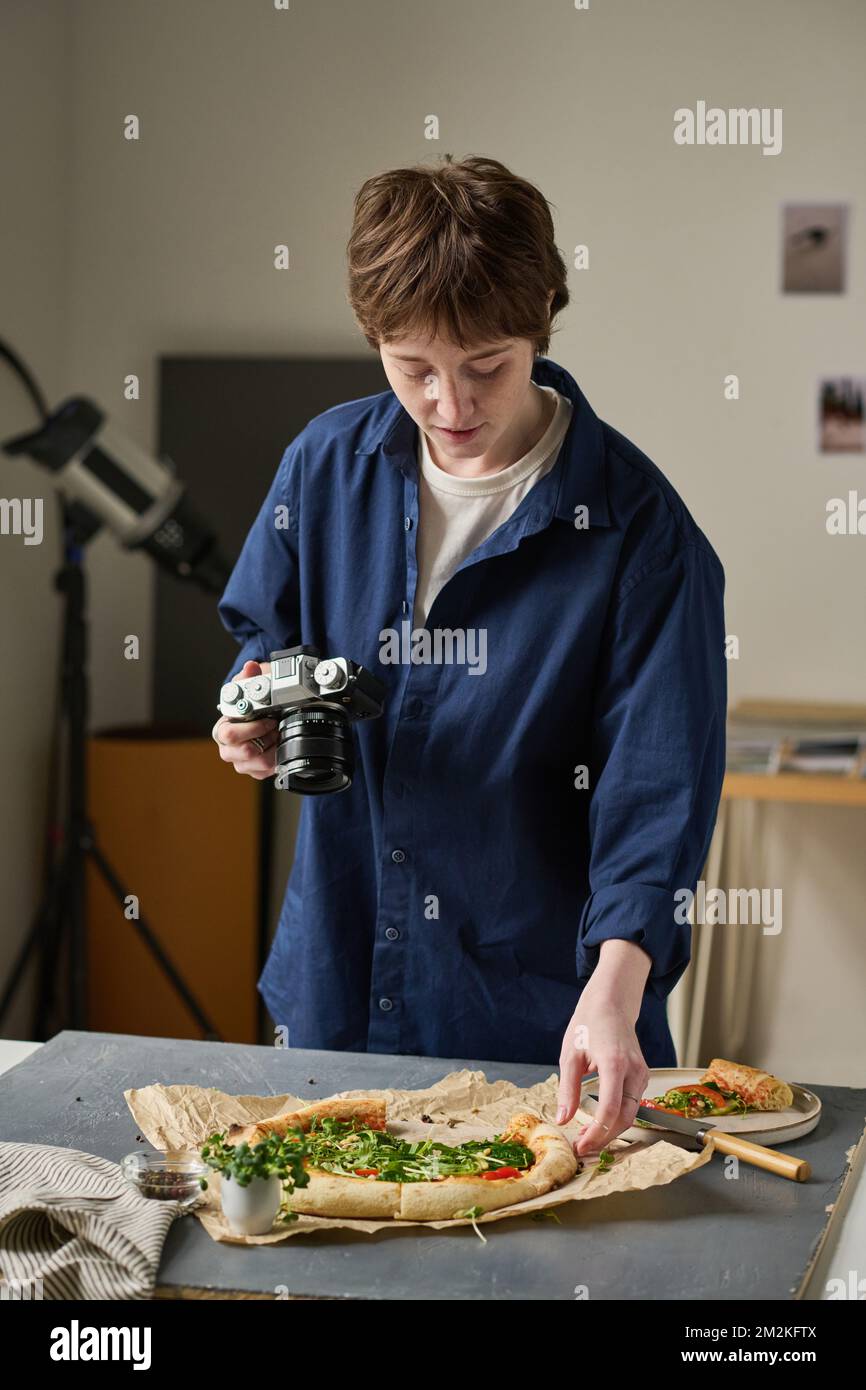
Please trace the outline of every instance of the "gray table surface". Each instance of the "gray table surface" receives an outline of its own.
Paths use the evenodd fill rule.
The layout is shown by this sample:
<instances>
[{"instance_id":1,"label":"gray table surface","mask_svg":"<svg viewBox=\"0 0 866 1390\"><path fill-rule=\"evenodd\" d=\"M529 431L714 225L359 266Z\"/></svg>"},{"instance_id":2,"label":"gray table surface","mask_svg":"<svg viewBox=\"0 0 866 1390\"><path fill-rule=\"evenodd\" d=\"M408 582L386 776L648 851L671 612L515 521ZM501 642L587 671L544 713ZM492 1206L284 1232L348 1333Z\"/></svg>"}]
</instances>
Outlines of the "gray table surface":
<instances>
[{"instance_id":1,"label":"gray table surface","mask_svg":"<svg viewBox=\"0 0 866 1390\"><path fill-rule=\"evenodd\" d=\"M812 1164L812 1180L799 1185L741 1163L737 1180L726 1180L721 1157L669 1186L557 1207L561 1225L518 1216L486 1226L483 1245L470 1225L441 1232L412 1228L367 1235L335 1231L296 1237L279 1246L244 1247L213 1242L193 1216L178 1218L168 1234L156 1284L161 1295L194 1291L274 1296L279 1288L301 1297L444 1300L575 1299L575 1289L585 1285L590 1299L683 1300L786 1300L796 1297L844 1177L846 1150L861 1137L866 1090L814 1085L801 1081L820 1096L825 1110L817 1130L786 1147ZM116 1161L136 1147L136 1128L122 1091L158 1082L213 1086L232 1094L296 1094L316 1099L346 1089L427 1087L449 1071L467 1067L526 1086L545 1079L554 1068L473 1060L312 1051L98 1033L64 1031L0 1076L0 1139L75 1147Z\"/></svg>"}]
</instances>

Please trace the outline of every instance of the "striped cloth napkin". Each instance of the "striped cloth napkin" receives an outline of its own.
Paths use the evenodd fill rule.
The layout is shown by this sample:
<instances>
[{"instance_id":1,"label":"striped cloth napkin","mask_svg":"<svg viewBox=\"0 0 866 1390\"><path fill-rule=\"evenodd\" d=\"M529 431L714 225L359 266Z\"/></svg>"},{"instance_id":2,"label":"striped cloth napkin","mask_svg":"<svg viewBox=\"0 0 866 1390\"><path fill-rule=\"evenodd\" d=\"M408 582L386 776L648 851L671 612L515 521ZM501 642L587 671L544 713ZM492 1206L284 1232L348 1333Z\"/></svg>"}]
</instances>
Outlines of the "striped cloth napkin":
<instances>
[{"instance_id":1,"label":"striped cloth napkin","mask_svg":"<svg viewBox=\"0 0 866 1390\"><path fill-rule=\"evenodd\" d=\"M185 1209L180 1202L146 1199L124 1180L118 1164L85 1152L59 1147L0 1141L0 1297L15 1298L131 1300L151 1298L165 1236L174 1218Z\"/></svg>"}]
</instances>

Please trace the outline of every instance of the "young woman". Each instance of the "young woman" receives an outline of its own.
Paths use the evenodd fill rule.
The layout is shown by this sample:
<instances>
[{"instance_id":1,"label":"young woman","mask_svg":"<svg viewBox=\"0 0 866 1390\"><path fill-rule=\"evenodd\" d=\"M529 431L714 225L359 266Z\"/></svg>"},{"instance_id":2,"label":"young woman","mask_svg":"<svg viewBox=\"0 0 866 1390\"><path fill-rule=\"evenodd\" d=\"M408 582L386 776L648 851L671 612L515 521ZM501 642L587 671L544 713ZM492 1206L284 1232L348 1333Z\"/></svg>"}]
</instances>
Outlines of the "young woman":
<instances>
[{"instance_id":1,"label":"young woman","mask_svg":"<svg viewBox=\"0 0 866 1390\"><path fill-rule=\"evenodd\" d=\"M287 1026L292 1046L560 1065L561 1122L574 1115L583 1074L598 1070L600 1112L579 1140L578 1153L597 1148L631 1124L651 1066L675 1064L665 1000L690 959L690 926L678 920L676 891L695 887L709 844L723 779L726 694L722 565L665 475L633 443L597 417L569 371L547 357L552 323L569 298L548 204L538 189L493 159L445 157L441 164L386 171L360 187L348 250L350 303L368 344L379 352L391 390L334 407L313 419L287 449L219 605L220 618L241 644L242 674L256 673L272 651L303 643L366 665L388 689L382 717L352 726L358 766L350 789L304 798L294 861L277 931L259 986L275 1022ZM213 728L223 759L257 779L274 774L274 725L220 722Z\"/></svg>"}]
</instances>

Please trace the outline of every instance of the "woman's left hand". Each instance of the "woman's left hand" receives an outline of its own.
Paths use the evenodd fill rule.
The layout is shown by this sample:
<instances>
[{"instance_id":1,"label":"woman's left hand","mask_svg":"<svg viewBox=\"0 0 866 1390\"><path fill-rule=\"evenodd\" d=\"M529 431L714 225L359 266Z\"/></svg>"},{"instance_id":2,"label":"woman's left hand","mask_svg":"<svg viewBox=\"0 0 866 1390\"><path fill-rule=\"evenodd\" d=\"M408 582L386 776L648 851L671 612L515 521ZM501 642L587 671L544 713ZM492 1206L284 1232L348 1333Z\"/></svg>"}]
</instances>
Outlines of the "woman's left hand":
<instances>
[{"instance_id":1,"label":"woman's left hand","mask_svg":"<svg viewBox=\"0 0 866 1390\"><path fill-rule=\"evenodd\" d=\"M572 1146L578 1156L600 1149L632 1125L649 1079L649 1072L636 1036L633 1017L603 989L593 992L594 976L586 985L564 1036L560 1059L559 1107L556 1122L563 1125L575 1114L580 1102L581 1082L584 1075L597 1071L599 1101L593 1122L583 1127Z\"/></svg>"}]
</instances>

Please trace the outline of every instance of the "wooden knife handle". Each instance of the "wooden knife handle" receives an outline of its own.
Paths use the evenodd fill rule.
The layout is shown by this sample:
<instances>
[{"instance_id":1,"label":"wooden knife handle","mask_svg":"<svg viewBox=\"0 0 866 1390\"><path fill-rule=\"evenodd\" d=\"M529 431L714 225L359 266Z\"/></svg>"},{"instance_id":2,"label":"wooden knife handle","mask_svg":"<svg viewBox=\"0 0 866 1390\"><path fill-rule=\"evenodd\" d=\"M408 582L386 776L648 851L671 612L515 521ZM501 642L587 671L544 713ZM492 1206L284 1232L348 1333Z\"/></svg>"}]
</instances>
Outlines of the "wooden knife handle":
<instances>
[{"instance_id":1,"label":"wooden knife handle","mask_svg":"<svg viewBox=\"0 0 866 1390\"><path fill-rule=\"evenodd\" d=\"M724 1132L714 1128L710 1134L715 1149L723 1153L734 1155L739 1159L791 1180L802 1182L811 1178L811 1167L808 1162L786 1153L754 1143L738 1135Z\"/></svg>"}]
</instances>

